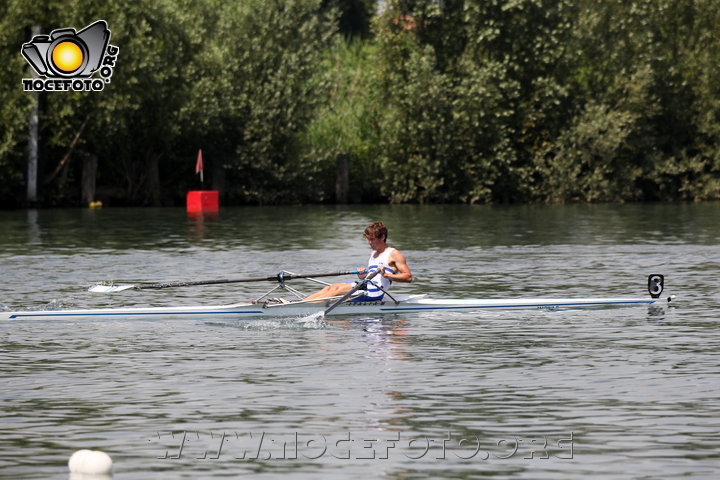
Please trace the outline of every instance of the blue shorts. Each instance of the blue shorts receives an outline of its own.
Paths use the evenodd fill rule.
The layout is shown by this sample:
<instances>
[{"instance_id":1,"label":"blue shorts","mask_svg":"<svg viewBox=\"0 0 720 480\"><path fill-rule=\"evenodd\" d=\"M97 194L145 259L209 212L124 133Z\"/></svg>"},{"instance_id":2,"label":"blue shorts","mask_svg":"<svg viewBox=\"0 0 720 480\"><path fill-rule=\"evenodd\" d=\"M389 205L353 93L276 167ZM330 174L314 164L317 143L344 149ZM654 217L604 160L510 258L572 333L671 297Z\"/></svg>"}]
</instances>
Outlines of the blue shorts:
<instances>
[{"instance_id":1,"label":"blue shorts","mask_svg":"<svg viewBox=\"0 0 720 480\"><path fill-rule=\"evenodd\" d=\"M381 301L384 296L384 292L382 295L373 297L368 296L367 293L366 294L356 297L351 300L351 302L362 302L377 301Z\"/></svg>"},{"instance_id":2,"label":"blue shorts","mask_svg":"<svg viewBox=\"0 0 720 480\"><path fill-rule=\"evenodd\" d=\"M385 293L383 291L381 295L373 297L369 296L366 290L364 290L365 292L364 294L354 298L349 301L354 302L362 302L377 301L381 301L383 298ZM353 286L357 285L357 283L355 282L344 282L346 283Z\"/></svg>"}]
</instances>

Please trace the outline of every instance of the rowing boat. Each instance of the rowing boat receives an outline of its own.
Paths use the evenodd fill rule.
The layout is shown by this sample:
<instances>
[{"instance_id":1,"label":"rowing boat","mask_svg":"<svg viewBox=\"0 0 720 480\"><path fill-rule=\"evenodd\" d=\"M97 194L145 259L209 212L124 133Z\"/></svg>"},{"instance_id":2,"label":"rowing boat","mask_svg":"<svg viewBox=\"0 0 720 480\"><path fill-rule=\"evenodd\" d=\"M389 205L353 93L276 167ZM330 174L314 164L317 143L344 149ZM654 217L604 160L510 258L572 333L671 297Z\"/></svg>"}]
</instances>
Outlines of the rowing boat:
<instances>
[{"instance_id":1,"label":"rowing boat","mask_svg":"<svg viewBox=\"0 0 720 480\"><path fill-rule=\"evenodd\" d=\"M396 314L401 313L442 311L488 311L529 309L537 310L589 309L596 308L666 305L673 300L674 296L662 298L663 284L663 275L651 275L648 280L649 298L530 298L508 299L446 299L430 298L425 295L397 295L380 301L356 302L349 298L338 299L334 298L310 302L301 300L291 301L276 299L210 306L140 307L68 310L0 312L0 320L29 320L148 319L193 319L210 320L227 319L231 320L264 317L302 317L320 313L339 316Z\"/></svg>"},{"instance_id":2,"label":"rowing boat","mask_svg":"<svg viewBox=\"0 0 720 480\"><path fill-rule=\"evenodd\" d=\"M0 312L0 320L51 320L55 319L72 320L101 319L183 319L192 318L206 320L291 316L306 316L322 312L327 308L328 303L313 304L262 302L249 302L214 306L105 308L100 309ZM670 303L672 296L665 299L641 298L582 298L574 299L552 298L496 299L440 299L428 298L424 295L396 296L396 301L364 302L344 302L327 314L332 315L372 315L429 311L508 310L530 309L543 310L555 310L577 308L599 308L661 304Z\"/></svg>"}]
</instances>

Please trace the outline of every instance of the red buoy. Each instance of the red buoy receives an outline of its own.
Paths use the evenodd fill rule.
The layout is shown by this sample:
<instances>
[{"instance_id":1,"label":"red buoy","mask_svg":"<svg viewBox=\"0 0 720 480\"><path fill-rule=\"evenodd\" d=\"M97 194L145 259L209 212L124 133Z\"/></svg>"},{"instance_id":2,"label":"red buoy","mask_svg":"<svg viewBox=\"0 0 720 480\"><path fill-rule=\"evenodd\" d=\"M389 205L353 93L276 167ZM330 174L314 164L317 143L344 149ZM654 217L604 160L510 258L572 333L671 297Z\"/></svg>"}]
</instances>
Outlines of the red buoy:
<instances>
[{"instance_id":1,"label":"red buoy","mask_svg":"<svg viewBox=\"0 0 720 480\"><path fill-rule=\"evenodd\" d=\"M189 191L187 194L187 199L186 206L188 212L217 212L219 209L219 196L218 191L208 191L202 190L200 191Z\"/></svg>"}]
</instances>

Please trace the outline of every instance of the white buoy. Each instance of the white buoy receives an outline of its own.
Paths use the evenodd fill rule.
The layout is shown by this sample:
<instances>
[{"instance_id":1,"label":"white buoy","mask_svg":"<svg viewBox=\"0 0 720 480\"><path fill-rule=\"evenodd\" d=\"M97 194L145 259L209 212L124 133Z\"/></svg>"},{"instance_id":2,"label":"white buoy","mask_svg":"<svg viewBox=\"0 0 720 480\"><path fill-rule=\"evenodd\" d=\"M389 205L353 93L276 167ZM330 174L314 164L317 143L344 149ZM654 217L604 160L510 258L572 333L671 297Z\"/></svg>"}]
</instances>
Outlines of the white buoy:
<instances>
[{"instance_id":1,"label":"white buoy","mask_svg":"<svg viewBox=\"0 0 720 480\"><path fill-rule=\"evenodd\" d=\"M69 459L68 464L71 473L95 475L106 475L111 473L113 463L111 457L107 454L101 451L96 451L84 449L75 452Z\"/></svg>"}]
</instances>

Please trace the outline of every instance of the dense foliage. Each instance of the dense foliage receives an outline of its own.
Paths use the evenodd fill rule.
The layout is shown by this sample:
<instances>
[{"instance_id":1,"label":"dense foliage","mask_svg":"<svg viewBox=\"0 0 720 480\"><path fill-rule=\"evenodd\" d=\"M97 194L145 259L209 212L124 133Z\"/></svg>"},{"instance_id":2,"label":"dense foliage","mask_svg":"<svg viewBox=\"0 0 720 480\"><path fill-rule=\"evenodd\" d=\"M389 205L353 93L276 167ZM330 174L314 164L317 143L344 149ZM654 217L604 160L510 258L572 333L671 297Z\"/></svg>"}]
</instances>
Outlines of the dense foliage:
<instances>
[{"instance_id":1,"label":"dense foliage","mask_svg":"<svg viewBox=\"0 0 720 480\"><path fill-rule=\"evenodd\" d=\"M84 158L97 156L97 197L109 204L180 204L187 190L201 187L194 169L198 148L203 148L207 188L220 188L225 203L273 203L334 201L336 157L350 158L351 200L403 202L576 202L719 199L720 191L720 2L713 0L407 0L246 0L228 3L220 0L62 1L38 7L19 0L7 0L0 7L0 82L0 200L3 207L23 206L28 145L28 117L35 101L39 107L42 205L79 205ZM107 21L120 52L112 80L102 92L49 92L34 96L21 90L21 78L30 76L28 65L18 52L32 25L41 25L44 33L63 27L83 28L99 18Z\"/></svg>"}]
</instances>

